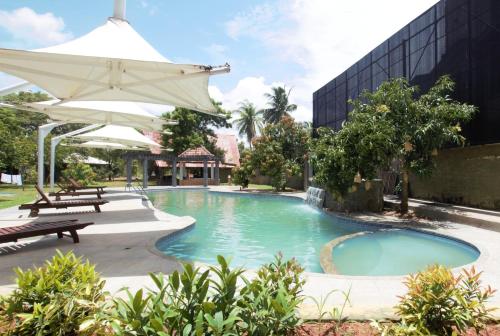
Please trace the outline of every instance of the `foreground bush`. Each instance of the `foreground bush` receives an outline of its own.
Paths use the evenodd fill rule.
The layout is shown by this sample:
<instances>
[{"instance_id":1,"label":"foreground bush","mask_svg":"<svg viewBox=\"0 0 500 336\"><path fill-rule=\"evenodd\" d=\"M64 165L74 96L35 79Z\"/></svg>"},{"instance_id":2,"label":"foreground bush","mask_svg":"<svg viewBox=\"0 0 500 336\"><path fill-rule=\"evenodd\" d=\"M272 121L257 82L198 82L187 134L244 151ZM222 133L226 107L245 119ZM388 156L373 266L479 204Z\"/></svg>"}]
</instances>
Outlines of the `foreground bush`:
<instances>
[{"instance_id":1,"label":"foreground bush","mask_svg":"<svg viewBox=\"0 0 500 336\"><path fill-rule=\"evenodd\" d=\"M95 271L94 266L78 258L71 252L64 254L58 251L56 255L42 267L26 270L16 269L18 288L8 297L0 299L0 334L5 335L27 336L32 335L75 335L81 322L98 311L105 297L102 291L104 283Z\"/></svg>"},{"instance_id":2,"label":"foreground bush","mask_svg":"<svg viewBox=\"0 0 500 336\"><path fill-rule=\"evenodd\" d=\"M297 313L297 306L302 300L301 294L303 282L299 277L303 270L295 261L284 261L279 257L272 263L260 268L255 279L249 281L242 276L243 269L230 269L225 259L218 256L218 266L209 267L205 272L186 263L182 272L174 272L171 276L151 275L157 288L146 293L140 290L134 294L129 293L128 299L116 299L114 307L109 311L107 317L89 318L83 325L99 329L112 328L116 335L159 336L179 335L286 335L300 323Z\"/></svg>"},{"instance_id":3,"label":"foreground bush","mask_svg":"<svg viewBox=\"0 0 500 336\"><path fill-rule=\"evenodd\" d=\"M398 315L403 319L403 326L395 329L407 329L406 333L399 330L387 335L452 335L454 331L463 332L471 328L477 331L484 329L487 322L491 321L490 310L485 307L485 302L496 292L489 287L482 289L480 278L481 273L477 273L473 267L470 271L464 270L459 276L455 277L450 270L442 266L433 266L424 271L408 277L405 283L408 289L407 294L401 297L400 304L396 307Z\"/></svg>"}]
</instances>

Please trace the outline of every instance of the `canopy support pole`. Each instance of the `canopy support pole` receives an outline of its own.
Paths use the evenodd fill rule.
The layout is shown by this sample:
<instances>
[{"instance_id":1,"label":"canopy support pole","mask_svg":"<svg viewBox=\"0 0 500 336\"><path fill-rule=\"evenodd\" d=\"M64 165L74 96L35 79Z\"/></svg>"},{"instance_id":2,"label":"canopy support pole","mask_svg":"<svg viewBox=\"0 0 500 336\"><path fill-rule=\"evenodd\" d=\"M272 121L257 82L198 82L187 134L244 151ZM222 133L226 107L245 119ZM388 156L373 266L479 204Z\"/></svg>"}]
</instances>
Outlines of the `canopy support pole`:
<instances>
[{"instance_id":1,"label":"canopy support pole","mask_svg":"<svg viewBox=\"0 0 500 336\"><path fill-rule=\"evenodd\" d=\"M39 188L43 188L44 176L44 140L46 136L50 133L53 128L60 125L60 123L51 123L43 125L38 127L38 167L37 171L38 175L38 183Z\"/></svg>"},{"instance_id":2,"label":"canopy support pole","mask_svg":"<svg viewBox=\"0 0 500 336\"><path fill-rule=\"evenodd\" d=\"M114 13L113 17L117 19L124 20L125 20L126 6L126 1L124 0L115 0L114 5Z\"/></svg>"},{"instance_id":3,"label":"canopy support pole","mask_svg":"<svg viewBox=\"0 0 500 336\"><path fill-rule=\"evenodd\" d=\"M50 159L50 190L54 192L55 182L55 161L56 149L59 143L65 138L82 133L89 131L98 127L103 126L100 124L94 124L62 135L55 137L51 138Z\"/></svg>"},{"instance_id":4,"label":"canopy support pole","mask_svg":"<svg viewBox=\"0 0 500 336\"><path fill-rule=\"evenodd\" d=\"M143 160L143 189L147 189L148 187L148 160L149 159L145 158Z\"/></svg>"},{"instance_id":5,"label":"canopy support pole","mask_svg":"<svg viewBox=\"0 0 500 336\"><path fill-rule=\"evenodd\" d=\"M172 187L176 187L177 185L177 161L175 158L172 162ZM182 165L181 168L182 170Z\"/></svg>"},{"instance_id":6,"label":"canopy support pole","mask_svg":"<svg viewBox=\"0 0 500 336\"><path fill-rule=\"evenodd\" d=\"M208 185L208 163L206 159L203 162L203 183L204 187L207 187Z\"/></svg>"},{"instance_id":7,"label":"canopy support pole","mask_svg":"<svg viewBox=\"0 0 500 336\"><path fill-rule=\"evenodd\" d=\"M131 188L132 184L132 159L129 157L127 157L126 166L127 181L127 185L126 188Z\"/></svg>"},{"instance_id":8,"label":"canopy support pole","mask_svg":"<svg viewBox=\"0 0 500 336\"><path fill-rule=\"evenodd\" d=\"M220 163L219 160L216 160L215 175L215 183L216 185L220 185L219 174L219 167Z\"/></svg>"}]
</instances>

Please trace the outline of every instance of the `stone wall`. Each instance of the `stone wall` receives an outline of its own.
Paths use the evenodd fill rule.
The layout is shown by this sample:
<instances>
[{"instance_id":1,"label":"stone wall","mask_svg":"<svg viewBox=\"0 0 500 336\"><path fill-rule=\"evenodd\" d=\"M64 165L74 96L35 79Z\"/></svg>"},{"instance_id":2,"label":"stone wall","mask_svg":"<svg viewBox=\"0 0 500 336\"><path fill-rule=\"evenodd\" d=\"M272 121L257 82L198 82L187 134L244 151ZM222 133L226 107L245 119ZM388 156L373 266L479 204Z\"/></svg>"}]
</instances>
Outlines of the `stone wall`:
<instances>
[{"instance_id":1,"label":"stone wall","mask_svg":"<svg viewBox=\"0 0 500 336\"><path fill-rule=\"evenodd\" d=\"M378 212L382 212L384 204L383 195L383 184L381 180L373 180L359 183L355 183L347 195L340 200L335 198L328 192L326 192L325 202L324 206L332 210L337 211L358 212L363 211Z\"/></svg>"},{"instance_id":2,"label":"stone wall","mask_svg":"<svg viewBox=\"0 0 500 336\"><path fill-rule=\"evenodd\" d=\"M412 176L410 180L410 193L412 197L432 200L447 203L490 209L500 210L500 144L492 144L494 145L473 146L462 148L445 149L439 152L436 161L437 166L430 177L422 178Z\"/></svg>"}]
</instances>

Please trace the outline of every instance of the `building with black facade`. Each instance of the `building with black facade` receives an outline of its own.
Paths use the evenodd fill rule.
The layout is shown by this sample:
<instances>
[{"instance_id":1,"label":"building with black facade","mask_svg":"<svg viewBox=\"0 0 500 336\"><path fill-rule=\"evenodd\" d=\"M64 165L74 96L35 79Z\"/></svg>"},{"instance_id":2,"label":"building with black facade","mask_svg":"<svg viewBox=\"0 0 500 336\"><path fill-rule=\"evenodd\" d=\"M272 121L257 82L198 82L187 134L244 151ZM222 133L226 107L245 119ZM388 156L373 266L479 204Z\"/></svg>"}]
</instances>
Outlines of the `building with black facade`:
<instances>
[{"instance_id":1,"label":"building with black facade","mask_svg":"<svg viewBox=\"0 0 500 336\"><path fill-rule=\"evenodd\" d=\"M423 93L442 75L449 74L456 83L455 99L475 105L479 110L473 121L463 127L465 135L471 146L497 144L487 147L449 150L456 154L444 153L456 161L460 156L462 165L466 168L462 161L471 159L477 164L482 164L479 158L490 157L489 167L496 170L497 178L489 183L500 189L500 108L500 0L442 0L400 30L342 73L313 94L313 128L325 126L336 129L340 128L350 109L348 100L357 97L364 90L375 90L385 79L397 77L406 77L412 85L418 85ZM441 190L420 192L420 184L415 181L413 191L419 196L452 202L492 208L500 208L500 191L496 192L497 196L487 200L474 200L460 191ZM437 175L450 173L440 171L446 166L447 162L439 162ZM477 181L487 177L472 178L477 187L482 187ZM441 177L448 184L461 182ZM464 171L463 175L466 179L468 172ZM488 179L494 178L486 173Z\"/></svg>"}]
</instances>

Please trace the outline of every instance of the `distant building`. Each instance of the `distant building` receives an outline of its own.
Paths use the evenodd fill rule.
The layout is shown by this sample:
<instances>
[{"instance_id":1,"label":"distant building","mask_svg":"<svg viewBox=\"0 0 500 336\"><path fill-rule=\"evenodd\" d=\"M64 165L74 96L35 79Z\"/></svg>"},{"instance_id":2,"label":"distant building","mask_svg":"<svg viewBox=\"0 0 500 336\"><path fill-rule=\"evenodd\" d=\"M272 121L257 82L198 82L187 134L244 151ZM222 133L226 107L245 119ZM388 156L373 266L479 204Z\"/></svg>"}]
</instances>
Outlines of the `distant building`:
<instances>
[{"instance_id":1,"label":"distant building","mask_svg":"<svg viewBox=\"0 0 500 336\"><path fill-rule=\"evenodd\" d=\"M400 30L342 73L313 94L313 128L327 126L339 130L351 109L347 99L356 98L364 90L373 91L384 81L390 78L405 77L425 93L441 75L449 74L456 83L455 99L475 105L479 108L479 112L472 122L464 126L464 133L472 146L464 148L453 148L441 151L437 161L437 169L431 178L423 180L412 178L410 188L411 196L487 208L500 209L500 115L500 0L442 0Z\"/></svg>"},{"instance_id":2,"label":"distant building","mask_svg":"<svg viewBox=\"0 0 500 336\"><path fill-rule=\"evenodd\" d=\"M216 161L208 161L208 169L209 185L221 183L227 183L233 167L239 167L240 163L240 157L238 147L238 141L236 135L224 134L216 134L216 147L224 151L224 156L219 166L219 180L215 181L215 175ZM179 185L203 185L203 162L183 162L179 161L178 166L178 175ZM160 184L171 185L171 163L160 160L155 160L152 168L155 172ZM196 148L191 148L180 154L179 157L202 156L209 156L213 155L203 146ZM156 132L149 132L145 131L144 134L153 140L158 143L162 143L162 137L160 133ZM162 151L158 149L151 149L152 154L158 154Z\"/></svg>"}]
</instances>

